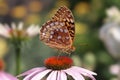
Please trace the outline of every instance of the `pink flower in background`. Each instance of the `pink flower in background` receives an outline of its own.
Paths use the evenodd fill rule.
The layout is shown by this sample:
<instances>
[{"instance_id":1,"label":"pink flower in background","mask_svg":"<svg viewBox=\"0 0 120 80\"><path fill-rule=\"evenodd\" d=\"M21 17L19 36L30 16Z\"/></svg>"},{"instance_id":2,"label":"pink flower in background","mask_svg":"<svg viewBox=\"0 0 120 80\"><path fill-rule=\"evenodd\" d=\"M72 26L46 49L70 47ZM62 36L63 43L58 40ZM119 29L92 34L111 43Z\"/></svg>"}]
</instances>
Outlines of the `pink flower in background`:
<instances>
[{"instance_id":1,"label":"pink flower in background","mask_svg":"<svg viewBox=\"0 0 120 80\"><path fill-rule=\"evenodd\" d=\"M0 71L0 80L19 80L17 78L3 71Z\"/></svg>"},{"instance_id":2,"label":"pink flower in background","mask_svg":"<svg viewBox=\"0 0 120 80\"><path fill-rule=\"evenodd\" d=\"M30 25L28 28L24 29L23 27L24 27L22 22L20 22L17 27L14 22L13 24L12 22L11 27L10 27L6 24L0 24L0 36L7 38L19 38L32 37L38 34L39 34L39 27L34 25Z\"/></svg>"},{"instance_id":3,"label":"pink flower in background","mask_svg":"<svg viewBox=\"0 0 120 80\"><path fill-rule=\"evenodd\" d=\"M112 66L111 64L109 71L110 69L110 73L115 75L119 75L120 67L120 65L118 64L113 64Z\"/></svg>"},{"instance_id":4,"label":"pink flower in background","mask_svg":"<svg viewBox=\"0 0 120 80\"><path fill-rule=\"evenodd\" d=\"M17 78L7 73L3 70L4 66L4 64L2 60L0 60L0 80L19 80Z\"/></svg>"},{"instance_id":5,"label":"pink flower in background","mask_svg":"<svg viewBox=\"0 0 120 80\"><path fill-rule=\"evenodd\" d=\"M22 80L69 80L67 79L74 80L85 80L84 76L85 77L89 77L93 80L96 80L93 75L97 75L97 74L93 72L83 68L75 66L72 66L73 62L72 59L71 59L68 57L63 57L59 56L61 57L52 57L45 60L45 66L47 67L42 67L34 68L19 75L18 76L18 77L23 76L24 76L26 77Z\"/></svg>"}]
</instances>

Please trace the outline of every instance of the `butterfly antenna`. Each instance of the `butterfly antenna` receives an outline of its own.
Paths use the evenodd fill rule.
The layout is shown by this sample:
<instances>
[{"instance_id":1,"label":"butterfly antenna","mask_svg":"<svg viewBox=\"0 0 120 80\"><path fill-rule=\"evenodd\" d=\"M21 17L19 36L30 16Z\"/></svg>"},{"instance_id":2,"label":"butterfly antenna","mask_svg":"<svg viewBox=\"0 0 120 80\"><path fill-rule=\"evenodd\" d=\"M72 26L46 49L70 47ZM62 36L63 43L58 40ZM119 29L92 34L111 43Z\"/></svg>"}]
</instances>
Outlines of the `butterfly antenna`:
<instances>
[{"instance_id":1,"label":"butterfly antenna","mask_svg":"<svg viewBox=\"0 0 120 80\"><path fill-rule=\"evenodd\" d=\"M80 46L88 46L88 44L87 43L84 43L80 44Z\"/></svg>"}]
</instances>

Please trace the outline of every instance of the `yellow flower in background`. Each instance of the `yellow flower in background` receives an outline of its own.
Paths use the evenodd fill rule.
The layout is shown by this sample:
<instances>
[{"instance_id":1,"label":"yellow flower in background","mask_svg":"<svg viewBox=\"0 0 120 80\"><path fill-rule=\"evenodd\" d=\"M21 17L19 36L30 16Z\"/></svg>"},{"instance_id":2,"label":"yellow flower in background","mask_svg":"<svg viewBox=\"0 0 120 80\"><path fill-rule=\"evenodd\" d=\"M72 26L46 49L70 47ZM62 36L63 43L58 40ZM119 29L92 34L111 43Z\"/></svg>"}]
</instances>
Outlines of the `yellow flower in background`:
<instances>
[{"instance_id":1,"label":"yellow flower in background","mask_svg":"<svg viewBox=\"0 0 120 80\"><path fill-rule=\"evenodd\" d=\"M0 15L2 15L3 16L8 14L9 8L8 4L7 3L5 0L0 0Z\"/></svg>"},{"instance_id":2,"label":"yellow flower in background","mask_svg":"<svg viewBox=\"0 0 120 80\"><path fill-rule=\"evenodd\" d=\"M0 38L0 58L4 57L4 56L8 50L8 48L7 43L4 39Z\"/></svg>"},{"instance_id":3,"label":"yellow flower in background","mask_svg":"<svg viewBox=\"0 0 120 80\"><path fill-rule=\"evenodd\" d=\"M29 14L25 19L25 23L28 24L39 24L41 20L41 19L39 14Z\"/></svg>"},{"instance_id":4,"label":"yellow flower in background","mask_svg":"<svg viewBox=\"0 0 120 80\"><path fill-rule=\"evenodd\" d=\"M76 30L75 28L76 32L76 34L86 34L88 31L88 26L86 24L82 23L80 23L76 22L75 25Z\"/></svg>"},{"instance_id":5,"label":"yellow flower in background","mask_svg":"<svg viewBox=\"0 0 120 80\"><path fill-rule=\"evenodd\" d=\"M75 6L74 11L76 14L81 15L87 14L90 10L90 4L86 2L80 2Z\"/></svg>"},{"instance_id":6,"label":"yellow flower in background","mask_svg":"<svg viewBox=\"0 0 120 80\"><path fill-rule=\"evenodd\" d=\"M65 6L69 7L70 5L69 1L67 0L57 0L55 5L57 8L61 6Z\"/></svg>"},{"instance_id":7,"label":"yellow flower in background","mask_svg":"<svg viewBox=\"0 0 120 80\"><path fill-rule=\"evenodd\" d=\"M42 8L42 3L39 1L31 1L28 6L28 7L31 13L32 12L35 13L33 12L37 13L35 12L40 12Z\"/></svg>"},{"instance_id":8,"label":"yellow flower in background","mask_svg":"<svg viewBox=\"0 0 120 80\"><path fill-rule=\"evenodd\" d=\"M17 6L12 9L11 12L11 16L15 18L20 18L20 19L25 17L27 15L27 11L25 6L23 5L19 6Z\"/></svg>"},{"instance_id":9,"label":"yellow flower in background","mask_svg":"<svg viewBox=\"0 0 120 80\"><path fill-rule=\"evenodd\" d=\"M89 52L88 52L84 55L83 59L84 63L83 64L84 67L90 70L94 70L96 66L96 58L94 54L95 53Z\"/></svg>"}]
</instances>

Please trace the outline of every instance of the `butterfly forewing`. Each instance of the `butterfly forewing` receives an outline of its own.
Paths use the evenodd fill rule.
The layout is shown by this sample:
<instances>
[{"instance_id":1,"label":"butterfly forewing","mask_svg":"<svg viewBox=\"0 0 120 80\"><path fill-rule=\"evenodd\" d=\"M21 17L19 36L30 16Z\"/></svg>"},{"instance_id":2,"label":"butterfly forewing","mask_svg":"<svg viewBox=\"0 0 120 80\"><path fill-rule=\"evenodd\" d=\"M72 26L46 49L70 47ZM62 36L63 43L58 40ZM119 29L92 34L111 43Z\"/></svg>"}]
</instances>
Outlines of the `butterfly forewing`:
<instances>
[{"instance_id":1,"label":"butterfly forewing","mask_svg":"<svg viewBox=\"0 0 120 80\"><path fill-rule=\"evenodd\" d=\"M74 39L75 31L74 18L71 11L66 7L64 6L62 7L60 7L53 17L52 16L53 21L60 21L65 22L67 28L69 32L72 39L73 40Z\"/></svg>"},{"instance_id":2,"label":"butterfly forewing","mask_svg":"<svg viewBox=\"0 0 120 80\"><path fill-rule=\"evenodd\" d=\"M44 24L43 25L40 31L40 39L47 45L53 48L55 48L64 52L69 52L69 50L70 50L72 46L75 33L75 31L74 20L71 12L68 8L64 7L60 7L53 17L51 17L53 18Z\"/></svg>"}]
</instances>

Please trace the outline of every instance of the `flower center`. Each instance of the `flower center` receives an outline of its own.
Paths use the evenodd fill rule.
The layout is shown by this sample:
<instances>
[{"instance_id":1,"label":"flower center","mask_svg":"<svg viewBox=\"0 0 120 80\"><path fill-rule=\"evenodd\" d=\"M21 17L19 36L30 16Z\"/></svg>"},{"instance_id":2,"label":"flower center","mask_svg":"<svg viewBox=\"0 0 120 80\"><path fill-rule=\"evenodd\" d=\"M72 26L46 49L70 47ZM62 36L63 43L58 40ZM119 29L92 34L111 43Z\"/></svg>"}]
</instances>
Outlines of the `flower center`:
<instances>
[{"instance_id":1,"label":"flower center","mask_svg":"<svg viewBox=\"0 0 120 80\"><path fill-rule=\"evenodd\" d=\"M0 70L3 70L4 66L4 64L3 60L0 59Z\"/></svg>"},{"instance_id":2,"label":"flower center","mask_svg":"<svg viewBox=\"0 0 120 80\"><path fill-rule=\"evenodd\" d=\"M71 58L65 56L61 56L57 57L54 56L54 57L47 58L44 62L45 65L48 69L59 70L70 68L72 66L73 62Z\"/></svg>"},{"instance_id":3,"label":"flower center","mask_svg":"<svg viewBox=\"0 0 120 80\"><path fill-rule=\"evenodd\" d=\"M9 32L12 37L15 38L23 38L25 35L24 31L20 30L16 30L18 29L14 30L12 28Z\"/></svg>"}]
</instances>

